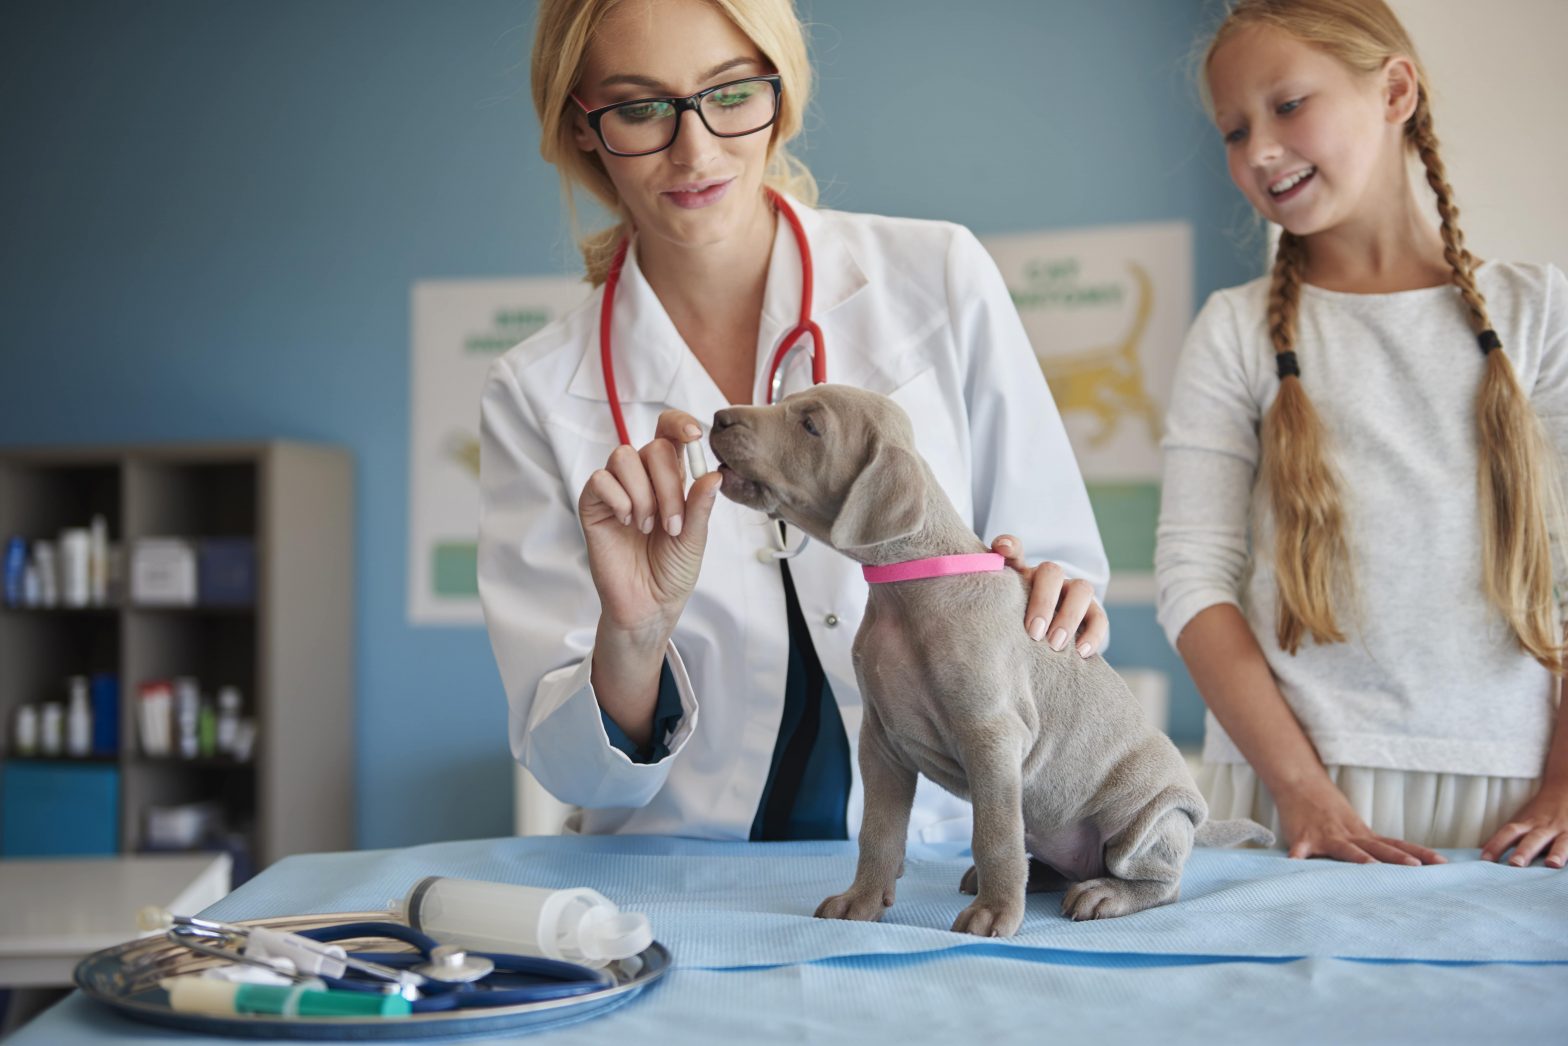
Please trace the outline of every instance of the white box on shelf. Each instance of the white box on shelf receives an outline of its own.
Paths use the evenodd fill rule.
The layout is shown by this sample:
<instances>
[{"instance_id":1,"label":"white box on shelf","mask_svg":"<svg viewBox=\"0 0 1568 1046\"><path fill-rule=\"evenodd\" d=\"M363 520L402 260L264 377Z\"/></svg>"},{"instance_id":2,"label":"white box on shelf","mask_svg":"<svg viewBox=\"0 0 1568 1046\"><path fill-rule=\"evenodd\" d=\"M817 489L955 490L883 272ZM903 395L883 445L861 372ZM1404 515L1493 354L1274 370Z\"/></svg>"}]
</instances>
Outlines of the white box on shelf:
<instances>
[{"instance_id":1,"label":"white box on shelf","mask_svg":"<svg viewBox=\"0 0 1568 1046\"><path fill-rule=\"evenodd\" d=\"M150 605L195 605L197 597L196 551L194 542L176 538L142 538L135 541L131 558L130 599L133 604Z\"/></svg>"}]
</instances>

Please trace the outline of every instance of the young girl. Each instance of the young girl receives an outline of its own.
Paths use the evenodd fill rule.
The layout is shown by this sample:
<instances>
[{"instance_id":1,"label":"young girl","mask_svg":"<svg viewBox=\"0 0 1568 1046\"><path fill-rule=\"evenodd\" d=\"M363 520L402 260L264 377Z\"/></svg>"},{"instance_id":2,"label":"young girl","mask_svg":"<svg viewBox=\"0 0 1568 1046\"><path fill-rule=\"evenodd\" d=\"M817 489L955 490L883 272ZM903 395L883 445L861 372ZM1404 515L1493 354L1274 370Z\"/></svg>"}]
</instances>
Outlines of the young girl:
<instances>
[{"instance_id":1,"label":"young girl","mask_svg":"<svg viewBox=\"0 0 1568 1046\"><path fill-rule=\"evenodd\" d=\"M1160 618L1210 707L1202 782L1216 817L1250 816L1281 831L1292 856L1416 864L1442 861L1430 847L1482 847L1482 858L1563 867L1568 847L1568 718L1557 715L1565 653L1554 580L1560 451L1568 442L1568 282L1557 268L1479 260L1467 251L1435 134L1426 75L1401 25L1381 0L1241 0L1214 36L1203 71L1233 180L1260 215L1283 229L1271 275L1212 296L1193 325L1179 367L1169 420L1157 564ZM1439 226L1432 224L1406 161L1414 153L1436 198Z\"/></svg>"},{"instance_id":2,"label":"young girl","mask_svg":"<svg viewBox=\"0 0 1568 1046\"><path fill-rule=\"evenodd\" d=\"M1107 623L1095 596L1109 574L1089 503L1062 426L1001 276L971 232L950 224L816 211L811 175L785 150L807 107L811 75L802 27L789 0L541 0L531 76L545 154L569 189L586 187L617 223L583 245L593 293L585 304L497 360L483 389L479 581L490 635L509 699L512 751L551 793L578 808L578 830L760 839L849 838L859 829L861 788L853 755L861 714L851 649L867 590L858 565L819 543L787 557L764 517L714 500L724 469L686 484L681 445L700 439L717 409L768 397L770 364L806 309L814 318L828 379L888 393L910 413L937 478L982 534L1016 526L1017 539L996 539L1016 568L1032 576L1030 609L1019 627L1061 649L1070 642L1085 657L1104 647ZM968 804L922 781L909 829L925 840L970 837ZM811 383L811 366L798 354L779 371L787 392Z\"/></svg>"}]
</instances>

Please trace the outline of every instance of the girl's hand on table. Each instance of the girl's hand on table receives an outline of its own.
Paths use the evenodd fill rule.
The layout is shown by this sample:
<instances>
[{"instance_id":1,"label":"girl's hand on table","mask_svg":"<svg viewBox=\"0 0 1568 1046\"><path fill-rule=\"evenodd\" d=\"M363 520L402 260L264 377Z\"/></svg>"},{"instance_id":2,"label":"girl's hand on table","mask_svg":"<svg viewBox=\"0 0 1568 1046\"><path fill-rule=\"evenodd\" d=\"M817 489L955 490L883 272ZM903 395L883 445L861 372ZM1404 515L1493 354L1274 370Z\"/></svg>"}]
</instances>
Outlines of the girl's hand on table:
<instances>
[{"instance_id":1,"label":"girl's hand on table","mask_svg":"<svg viewBox=\"0 0 1568 1046\"><path fill-rule=\"evenodd\" d=\"M1482 860L1502 862L1503 855L1512 847L1513 853L1506 863L1518 867L1525 867L1544 854L1544 866L1561 869L1568 863L1568 784L1548 783L1487 841L1480 854Z\"/></svg>"},{"instance_id":2,"label":"girl's hand on table","mask_svg":"<svg viewBox=\"0 0 1568 1046\"><path fill-rule=\"evenodd\" d=\"M1345 797L1332 784L1307 796L1276 798L1289 857L1299 859L1322 857L1354 863L1387 863L1411 866L1445 863L1445 858L1428 848L1396 838L1376 835L1354 811Z\"/></svg>"}]
</instances>

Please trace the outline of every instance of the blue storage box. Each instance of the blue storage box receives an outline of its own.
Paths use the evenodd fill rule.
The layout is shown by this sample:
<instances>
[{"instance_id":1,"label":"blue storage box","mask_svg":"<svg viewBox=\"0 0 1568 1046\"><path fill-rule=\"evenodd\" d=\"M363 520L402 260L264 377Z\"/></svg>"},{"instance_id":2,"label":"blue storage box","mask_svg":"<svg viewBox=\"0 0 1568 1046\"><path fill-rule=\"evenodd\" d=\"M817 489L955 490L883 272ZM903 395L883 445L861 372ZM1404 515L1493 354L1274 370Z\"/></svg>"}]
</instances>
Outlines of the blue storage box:
<instances>
[{"instance_id":1,"label":"blue storage box","mask_svg":"<svg viewBox=\"0 0 1568 1046\"><path fill-rule=\"evenodd\" d=\"M92 716L92 750L94 755L110 757L117 755L119 748L120 707L118 677L112 673L96 673L90 677L90 689Z\"/></svg>"},{"instance_id":2,"label":"blue storage box","mask_svg":"<svg viewBox=\"0 0 1568 1046\"><path fill-rule=\"evenodd\" d=\"M204 605L253 605L256 597L256 562L255 541L250 538L201 539L197 544L197 573L198 603Z\"/></svg>"},{"instance_id":3,"label":"blue storage box","mask_svg":"<svg viewBox=\"0 0 1568 1046\"><path fill-rule=\"evenodd\" d=\"M0 776L0 857L38 856L113 855L119 851L119 768L113 765L59 761L12 761L6 763Z\"/></svg>"}]
</instances>

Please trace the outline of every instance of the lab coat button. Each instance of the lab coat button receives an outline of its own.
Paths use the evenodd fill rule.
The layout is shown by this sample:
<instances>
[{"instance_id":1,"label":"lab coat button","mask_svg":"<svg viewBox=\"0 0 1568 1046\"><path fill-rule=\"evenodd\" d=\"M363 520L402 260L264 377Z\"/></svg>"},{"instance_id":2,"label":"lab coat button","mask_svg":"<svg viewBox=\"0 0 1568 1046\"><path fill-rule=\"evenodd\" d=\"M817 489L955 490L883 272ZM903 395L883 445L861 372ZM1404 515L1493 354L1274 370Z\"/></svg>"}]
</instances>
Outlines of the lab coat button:
<instances>
[{"instance_id":1,"label":"lab coat button","mask_svg":"<svg viewBox=\"0 0 1568 1046\"><path fill-rule=\"evenodd\" d=\"M824 619L825 625L830 628L836 627L839 623L839 619L837 615L829 612Z\"/></svg>"}]
</instances>

